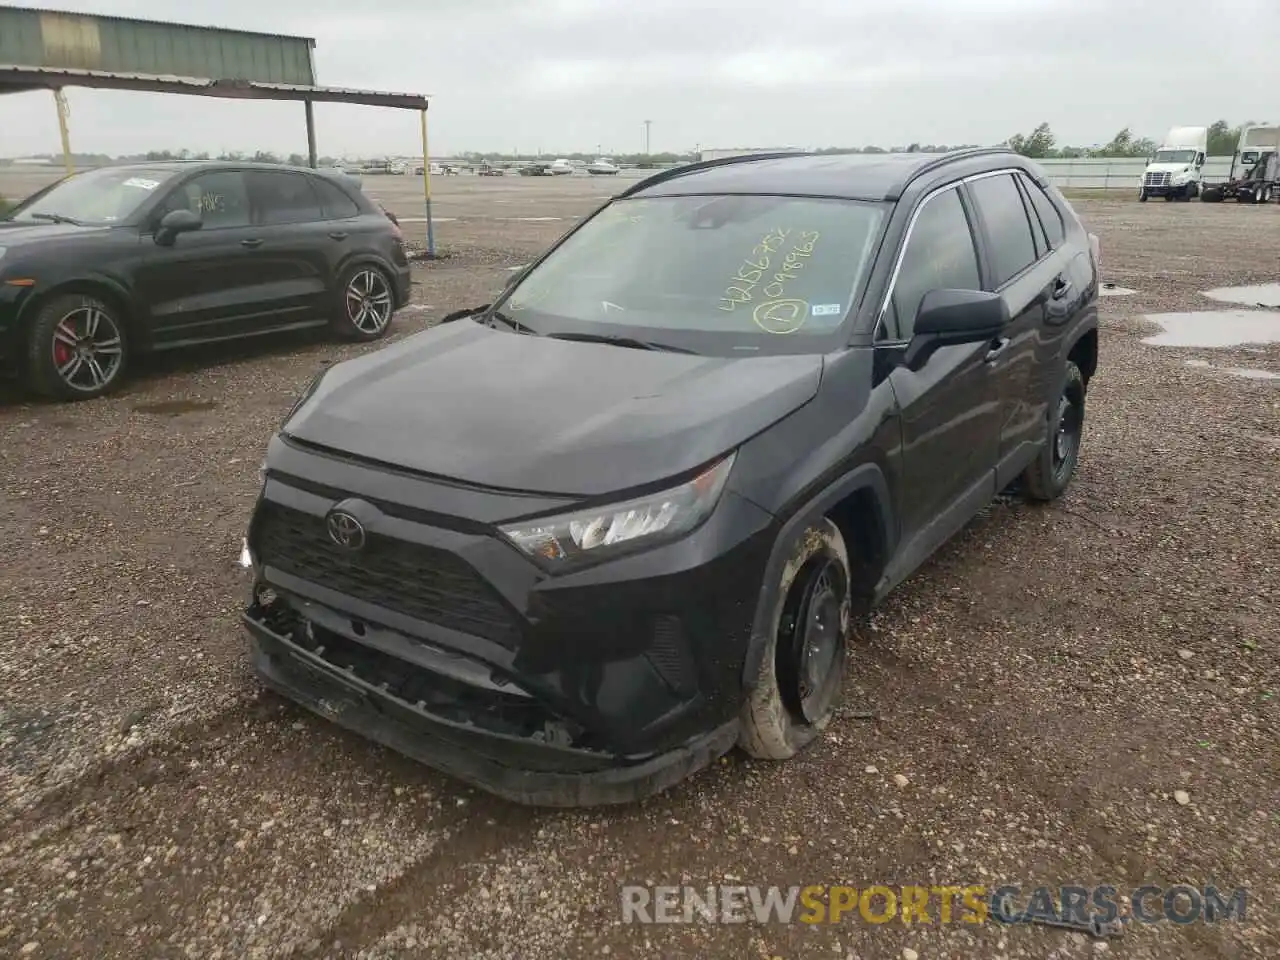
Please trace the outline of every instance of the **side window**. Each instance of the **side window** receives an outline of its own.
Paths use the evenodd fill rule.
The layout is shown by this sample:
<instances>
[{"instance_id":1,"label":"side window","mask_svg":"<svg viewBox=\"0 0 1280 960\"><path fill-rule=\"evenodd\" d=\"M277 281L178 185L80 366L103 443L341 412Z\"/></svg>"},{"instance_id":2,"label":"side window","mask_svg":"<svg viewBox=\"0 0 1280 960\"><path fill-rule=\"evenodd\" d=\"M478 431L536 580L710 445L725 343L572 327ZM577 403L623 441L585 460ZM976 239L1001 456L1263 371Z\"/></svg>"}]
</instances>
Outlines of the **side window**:
<instances>
[{"instance_id":1,"label":"side window","mask_svg":"<svg viewBox=\"0 0 1280 960\"><path fill-rule=\"evenodd\" d=\"M243 174L238 171L220 171L200 175L176 188L166 199L162 208L162 214L178 209L186 209L201 216L204 230L209 230L249 226L249 206Z\"/></svg>"},{"instance_id":2,"label":"side window","mask_svg":"<svg viewBox=\"0 0 1280 960\"><path fill-rule=\"evenodd\" d=\"M1065 238L1065 225L1061 214L1057 207L1042 188L1037 184L1024 177L1022 182L1047 236L1050 248L1055 249L1062 244Z\"/></svg>"},{"instance_id":3,"label":"side window","mask_svg":"<svg viewBox=\"0 0 1280 960\"><path fill-rule=\"evenodd\" d=\"M993 283L998 288L1037 260L1036 251L1026 210L1011 174L1001 174L972 181L969 188L988 233Z\"/></svg>"},{"instance_id":4,"label":"side window","mask_svg":"<svg viewBox=\"0 0 1280 960\"><path fill-rule=\"evenodd\" d=\"M882 336L888 340L905 341L911 338L919 305L926 293L936 289L980 289L981 285L975 248L969 224L957 190L953 187L928 199L920 210L907 241L889 307L884 318L885 326Z\"/></svg>"},{"instance_id":5,"label":"side window","mask_svg":"<svg viewBox=\"0 0 1280 960\"><path fill-rule=\"evenodd\" d=\"M255 222L260 225L277 225L324 220L319 200L307 176L295 173L254 171L246 174L256 213Z\"/></svg>"},{"instance_id":6,"label":"side window","mask_svg":"<svg viewBox=\"0 0 1280 960\"><path fill-rule=\"evenodd\" d=\"M313 182L327 217L331 219L343 219L357 216L360 212L356 203L339 186L321 178L317 178Z\"/></svg>"},{"instance_id":7,"label":"side window","mask_svg":"<svg viewBox=\"0 0 1280 960\"><path fill-rule=\"evenodd\" d=\"M1046 256L1050 249L1045 232L1038 215L1033 209L1028 194L1028 184L1025 178L1016 174L1015 179L1032 232L1035 254L1037 260Z\"/></svg>"}]
</instances>

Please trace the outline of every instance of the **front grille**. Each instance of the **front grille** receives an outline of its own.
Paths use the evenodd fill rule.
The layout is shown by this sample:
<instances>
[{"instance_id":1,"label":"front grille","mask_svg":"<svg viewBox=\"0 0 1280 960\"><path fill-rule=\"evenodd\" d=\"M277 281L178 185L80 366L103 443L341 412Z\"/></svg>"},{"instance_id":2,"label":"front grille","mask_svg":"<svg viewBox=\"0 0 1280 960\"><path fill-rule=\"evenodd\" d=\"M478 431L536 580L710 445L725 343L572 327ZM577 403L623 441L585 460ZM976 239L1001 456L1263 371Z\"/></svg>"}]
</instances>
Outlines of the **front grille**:
<instances>
[{"instance_id":1,"label":"front grille","mask_svg":"<svg viewBox=\"0 0 1280 960\"><path fill-rule=\"evenodd\" d=\"M1145 186L1168 186L1170 179L1170 173L1166 172L1149 172L1145 174Z\"/></svg>"},{"instance_id":2,"label":"front grille","mask_svg":"<svg viewBox=\"0 0 1280 960\"><path fill-rule=\"evenodd\" d=\"M320 586L420 620L512 646L519 628L510 609L467 562L447 551L371 533L363 550L351 554L331 542L324 518L267 501L262 504L254 527L254 545L261 563Z\"/></svg>"}]
</instances>

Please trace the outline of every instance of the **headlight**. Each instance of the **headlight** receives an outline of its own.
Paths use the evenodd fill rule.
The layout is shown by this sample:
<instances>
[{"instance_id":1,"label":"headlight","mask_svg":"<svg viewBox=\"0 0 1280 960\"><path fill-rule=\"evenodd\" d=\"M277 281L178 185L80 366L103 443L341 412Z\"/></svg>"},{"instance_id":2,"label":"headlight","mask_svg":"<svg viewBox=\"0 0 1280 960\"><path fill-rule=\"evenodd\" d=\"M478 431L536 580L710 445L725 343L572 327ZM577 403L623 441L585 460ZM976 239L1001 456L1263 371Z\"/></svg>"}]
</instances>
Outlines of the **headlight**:
<instances>
[{"instance_id":1,"label":"headlight","mask_svg":"<svg viewBox=\"0 0 1280 960\"><path fill-rule=\"evenodd\" d=\"M735 454L731 453L687 482L670 489L624 502L563 515L520 522L502 527L501 532L523 552L548 567L555 568L603 559L615 553L674 539L690 531L708 516L718 501L733 465Z\"/></svg>"}]
</instances>

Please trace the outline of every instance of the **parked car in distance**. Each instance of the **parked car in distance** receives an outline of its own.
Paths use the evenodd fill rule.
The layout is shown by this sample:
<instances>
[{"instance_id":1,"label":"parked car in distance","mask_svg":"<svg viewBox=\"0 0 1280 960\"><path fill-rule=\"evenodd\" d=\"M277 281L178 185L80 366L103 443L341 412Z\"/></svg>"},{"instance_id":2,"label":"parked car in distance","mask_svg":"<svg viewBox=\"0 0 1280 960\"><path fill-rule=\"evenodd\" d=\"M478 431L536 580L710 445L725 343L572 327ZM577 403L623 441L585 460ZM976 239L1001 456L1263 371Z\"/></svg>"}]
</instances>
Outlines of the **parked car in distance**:
<instances>
[{"instance_id":1,"label":"parked car in distance","mask_svg":"<svg viewBox=\"0 0 1280 960\"><path fill-rule=\"evenodd\" d=\"M878 603L1004 489L1046 502L1066 491L1080 456L1087 388L1098 367L1099 245L1036 164L1005 149L970 149L945 155L749 156L707 161L659 173L626 189L515 276L490 306L459 310L428 331L326 369L303 395L270 445L245 547L254 587L244 616L256 671L267 685L368 737L512 800L552 806L626 802L667 787L737 745L758 758L789 759L824 731L842 695L850 618Z\"/></svg>"},{"instance_id":2,"label":"parked car in distance","mask_svg":"<svg viewBox=\"0 0 1280 960\"><path fill-rule=\"evenodd\" d=\"M380 338L410 293L410 270L400 229L344 175L283 166L211 161L112 166L73 174L30 196L0 220L0 357L41 394L70 401L98 396L118 384L135 354L323 325L346 338L366 341Z\"/></svg>"}]
</instances>

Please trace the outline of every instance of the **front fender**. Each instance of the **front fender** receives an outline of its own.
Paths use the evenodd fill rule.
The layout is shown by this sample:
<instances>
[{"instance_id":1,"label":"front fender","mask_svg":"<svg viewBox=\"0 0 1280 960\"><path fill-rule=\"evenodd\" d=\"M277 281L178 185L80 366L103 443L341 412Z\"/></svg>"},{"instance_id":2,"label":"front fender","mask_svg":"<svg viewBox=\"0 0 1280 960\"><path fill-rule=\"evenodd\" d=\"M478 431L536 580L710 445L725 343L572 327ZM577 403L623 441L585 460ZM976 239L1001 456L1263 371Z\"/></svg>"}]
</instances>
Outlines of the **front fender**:
<instances>
[{"instance_id":1,"label":"front fender","mask_svg":"<svg viewBox=\"0 0 1280 960\"><path fill-rule=\"evenodd\" d=\"M892 543L891 501L887 479L876 463L864 463L843 476L796 510L782 525L767 562L753 622L753 628L744 664L743 689L749 691L754 688L773 628L773 615L779 600L778 587L783 569L798 539L810 523L825 516L839 503L859 491L868 491L874 504L882 542L888 548Z\"/></svg>"}]
</instances>

